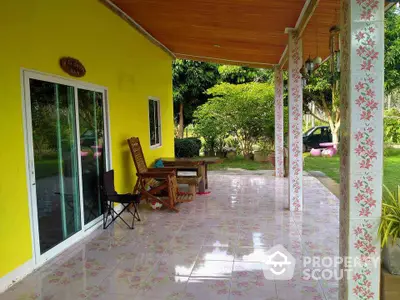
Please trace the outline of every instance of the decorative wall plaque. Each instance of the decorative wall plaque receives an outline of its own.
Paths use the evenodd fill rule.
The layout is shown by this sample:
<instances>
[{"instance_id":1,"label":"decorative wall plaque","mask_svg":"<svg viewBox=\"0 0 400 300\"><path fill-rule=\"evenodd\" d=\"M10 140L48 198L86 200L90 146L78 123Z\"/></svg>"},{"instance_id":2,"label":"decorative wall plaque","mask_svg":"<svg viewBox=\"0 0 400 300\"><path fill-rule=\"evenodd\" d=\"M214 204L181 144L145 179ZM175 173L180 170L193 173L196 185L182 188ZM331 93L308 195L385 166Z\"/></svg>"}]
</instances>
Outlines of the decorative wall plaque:
<instances>
[{"instance_id":1,"label":"decorative wall plaque","mask_svg":"<svg viewBox=\"0 0 400 300\"><path fill-rule=\"evenodd\" d=\"M63 57L59 59L60 67L61 67L63 71L72 76L77 77L82 77L86 74L86 70L82 63L78 60L74 58L70 57Z\"/></svg>"}]
</instances>

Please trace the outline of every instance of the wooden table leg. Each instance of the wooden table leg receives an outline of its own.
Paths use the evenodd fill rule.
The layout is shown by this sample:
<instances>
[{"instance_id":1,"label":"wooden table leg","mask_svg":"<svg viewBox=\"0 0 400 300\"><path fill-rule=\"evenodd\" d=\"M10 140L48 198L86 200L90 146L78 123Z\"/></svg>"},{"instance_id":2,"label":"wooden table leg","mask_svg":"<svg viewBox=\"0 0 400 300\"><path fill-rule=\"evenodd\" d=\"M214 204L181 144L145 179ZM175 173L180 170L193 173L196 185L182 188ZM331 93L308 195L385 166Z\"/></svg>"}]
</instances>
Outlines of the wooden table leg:
<instances>
[{"instance_id":1,"label":"wooden table leg","mask_svg":"<svg viewBox=\"0 0 400 300\"><path fill-rule=\"evenodd\" d=\"M205 165L201 165L200 168L201 181L199 183L199 193L204 193L206 189L206 178Z\"/></svg>"},{"instance_id":2,"label":"wooden table leg","mask_svg":"<svg viewBox=\"0 0 400 300\"><path fill-rule=\"evenodd\" d=\"M196 189L197 185L195 183L191 183L188 185L189 189L189 193L191 193L193 197L193 201L195 199L196 195Z\"/></svg>"},{"instance_id":3,"label":"wooden table leg","mask_svg":"<svg viewBox=\"0 0 400 300\"><path fill-rule=\"evenodd\" d=\"M206 162L205 167L205 173L204 171L205 175L205 189L208 189L208 165Z\"/></svg>"}]
</instances>

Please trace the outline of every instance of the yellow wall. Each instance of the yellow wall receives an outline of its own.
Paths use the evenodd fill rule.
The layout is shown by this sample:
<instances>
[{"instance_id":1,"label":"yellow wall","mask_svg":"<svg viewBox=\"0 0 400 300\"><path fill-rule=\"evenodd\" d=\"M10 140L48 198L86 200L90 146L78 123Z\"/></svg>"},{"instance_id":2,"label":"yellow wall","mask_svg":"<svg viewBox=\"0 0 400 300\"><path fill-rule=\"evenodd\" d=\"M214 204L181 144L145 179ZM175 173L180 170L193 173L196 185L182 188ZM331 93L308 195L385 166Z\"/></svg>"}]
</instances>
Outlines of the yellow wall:
<instances>
[{"instance_id":1,"label":"yellow wall","mask_svg":"<svg viewBox=\"0 0 400 300\"><path fill-rule=\"evenodd\" d=\"M139 136L148 162L152 162L156 157L173 155L173 117L171 60L169 56L151 43L126 23L96 0L19 0L17 1L3 1L0 6L0 137L0 277L6 274L32 258L32 254L26 173L20 76L21 68L36 70L47 73L68 77L58 66L58 61L61 56L71 56L79 59L86 66L87 74L80 80L108 87L109 96L113 168L116 172L116 186L119 191L128 192L132 190L134 182L133 164L129 154L126 139L134 135ZM150 150L149 143L148 96L160 97L161 103L162 133L163 145L160 149Z\"/></svg>"}]
</instances>

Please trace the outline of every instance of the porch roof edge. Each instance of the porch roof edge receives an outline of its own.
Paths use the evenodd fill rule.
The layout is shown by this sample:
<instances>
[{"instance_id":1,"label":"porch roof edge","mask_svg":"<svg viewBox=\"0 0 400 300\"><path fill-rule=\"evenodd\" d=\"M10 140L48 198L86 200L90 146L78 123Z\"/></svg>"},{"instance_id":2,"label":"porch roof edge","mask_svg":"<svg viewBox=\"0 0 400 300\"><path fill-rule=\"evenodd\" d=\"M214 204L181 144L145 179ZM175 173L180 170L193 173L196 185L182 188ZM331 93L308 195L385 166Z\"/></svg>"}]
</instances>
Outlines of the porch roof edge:
<instances>
[{"instance_id":1,"label":"porch roof edge","mask_svg":"<svg viewBox=\"0 0 400 300\"><path fill-rule=\"evenodd\" d=\"M122 19L127 22L130 26L134 28L147 39L156 46L166 53L173 59L175 60L176 58L175 54L172 51L159 41L128 15L121 9L119 7L109 0L99 0L100 4L101 3L117 15Z\"/></svg>"}]
</instances>

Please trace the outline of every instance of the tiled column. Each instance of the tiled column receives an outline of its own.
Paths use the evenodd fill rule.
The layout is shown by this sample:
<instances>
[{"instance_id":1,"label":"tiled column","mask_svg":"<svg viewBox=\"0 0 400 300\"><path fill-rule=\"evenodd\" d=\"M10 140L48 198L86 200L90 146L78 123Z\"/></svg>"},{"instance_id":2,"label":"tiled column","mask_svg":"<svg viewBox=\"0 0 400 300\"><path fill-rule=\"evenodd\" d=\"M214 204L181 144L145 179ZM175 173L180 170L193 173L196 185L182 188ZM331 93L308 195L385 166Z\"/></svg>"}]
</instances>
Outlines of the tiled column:
<instances>
[{"instance_id":1,"label":"tiled column","mask_svg":"<svg viewBox=\"0 0 400 300\"><path fill-rule=\"evenodd\" d=\"M302 64L302 44L301 39L298 38L296 31L291 30L288 32L289 36L289 103L289 175L289 203L290 211L302 211L303 207L303 178L302 174L303 170L302 146L302 122L303 98L302 83L300 71Z\"/></svg>"},{"instance_id":2,"label":"tiled column","mask_svg":"<svg viewBox=\"0 0 400 300\"><path fill-rule=\"evenodd\" d=\"M379 299L380 265L378 261L380 257L380 242L377 234L381 213L382 183L383 153L383 108L384 92L383 87L384 69L383 65L384 55L384 0L371 1L357 0L341 0L341 124L341 175L340 246L341 256L361 259L367 263L357 267L352 270L349 277L342 280L340 287L340 299Z\"/></svg>"},{"instance_id":3,"label":"tiled column","mask_svg":"<svg viewBox=\"0 0 400 300\"><path fill-rule=\"evenodd\" d=\"M284 177L284 127L283 104L283 73L281 69L277 67L275 70L275 171L276 177Z\"/></svg>"}]
</instances>

